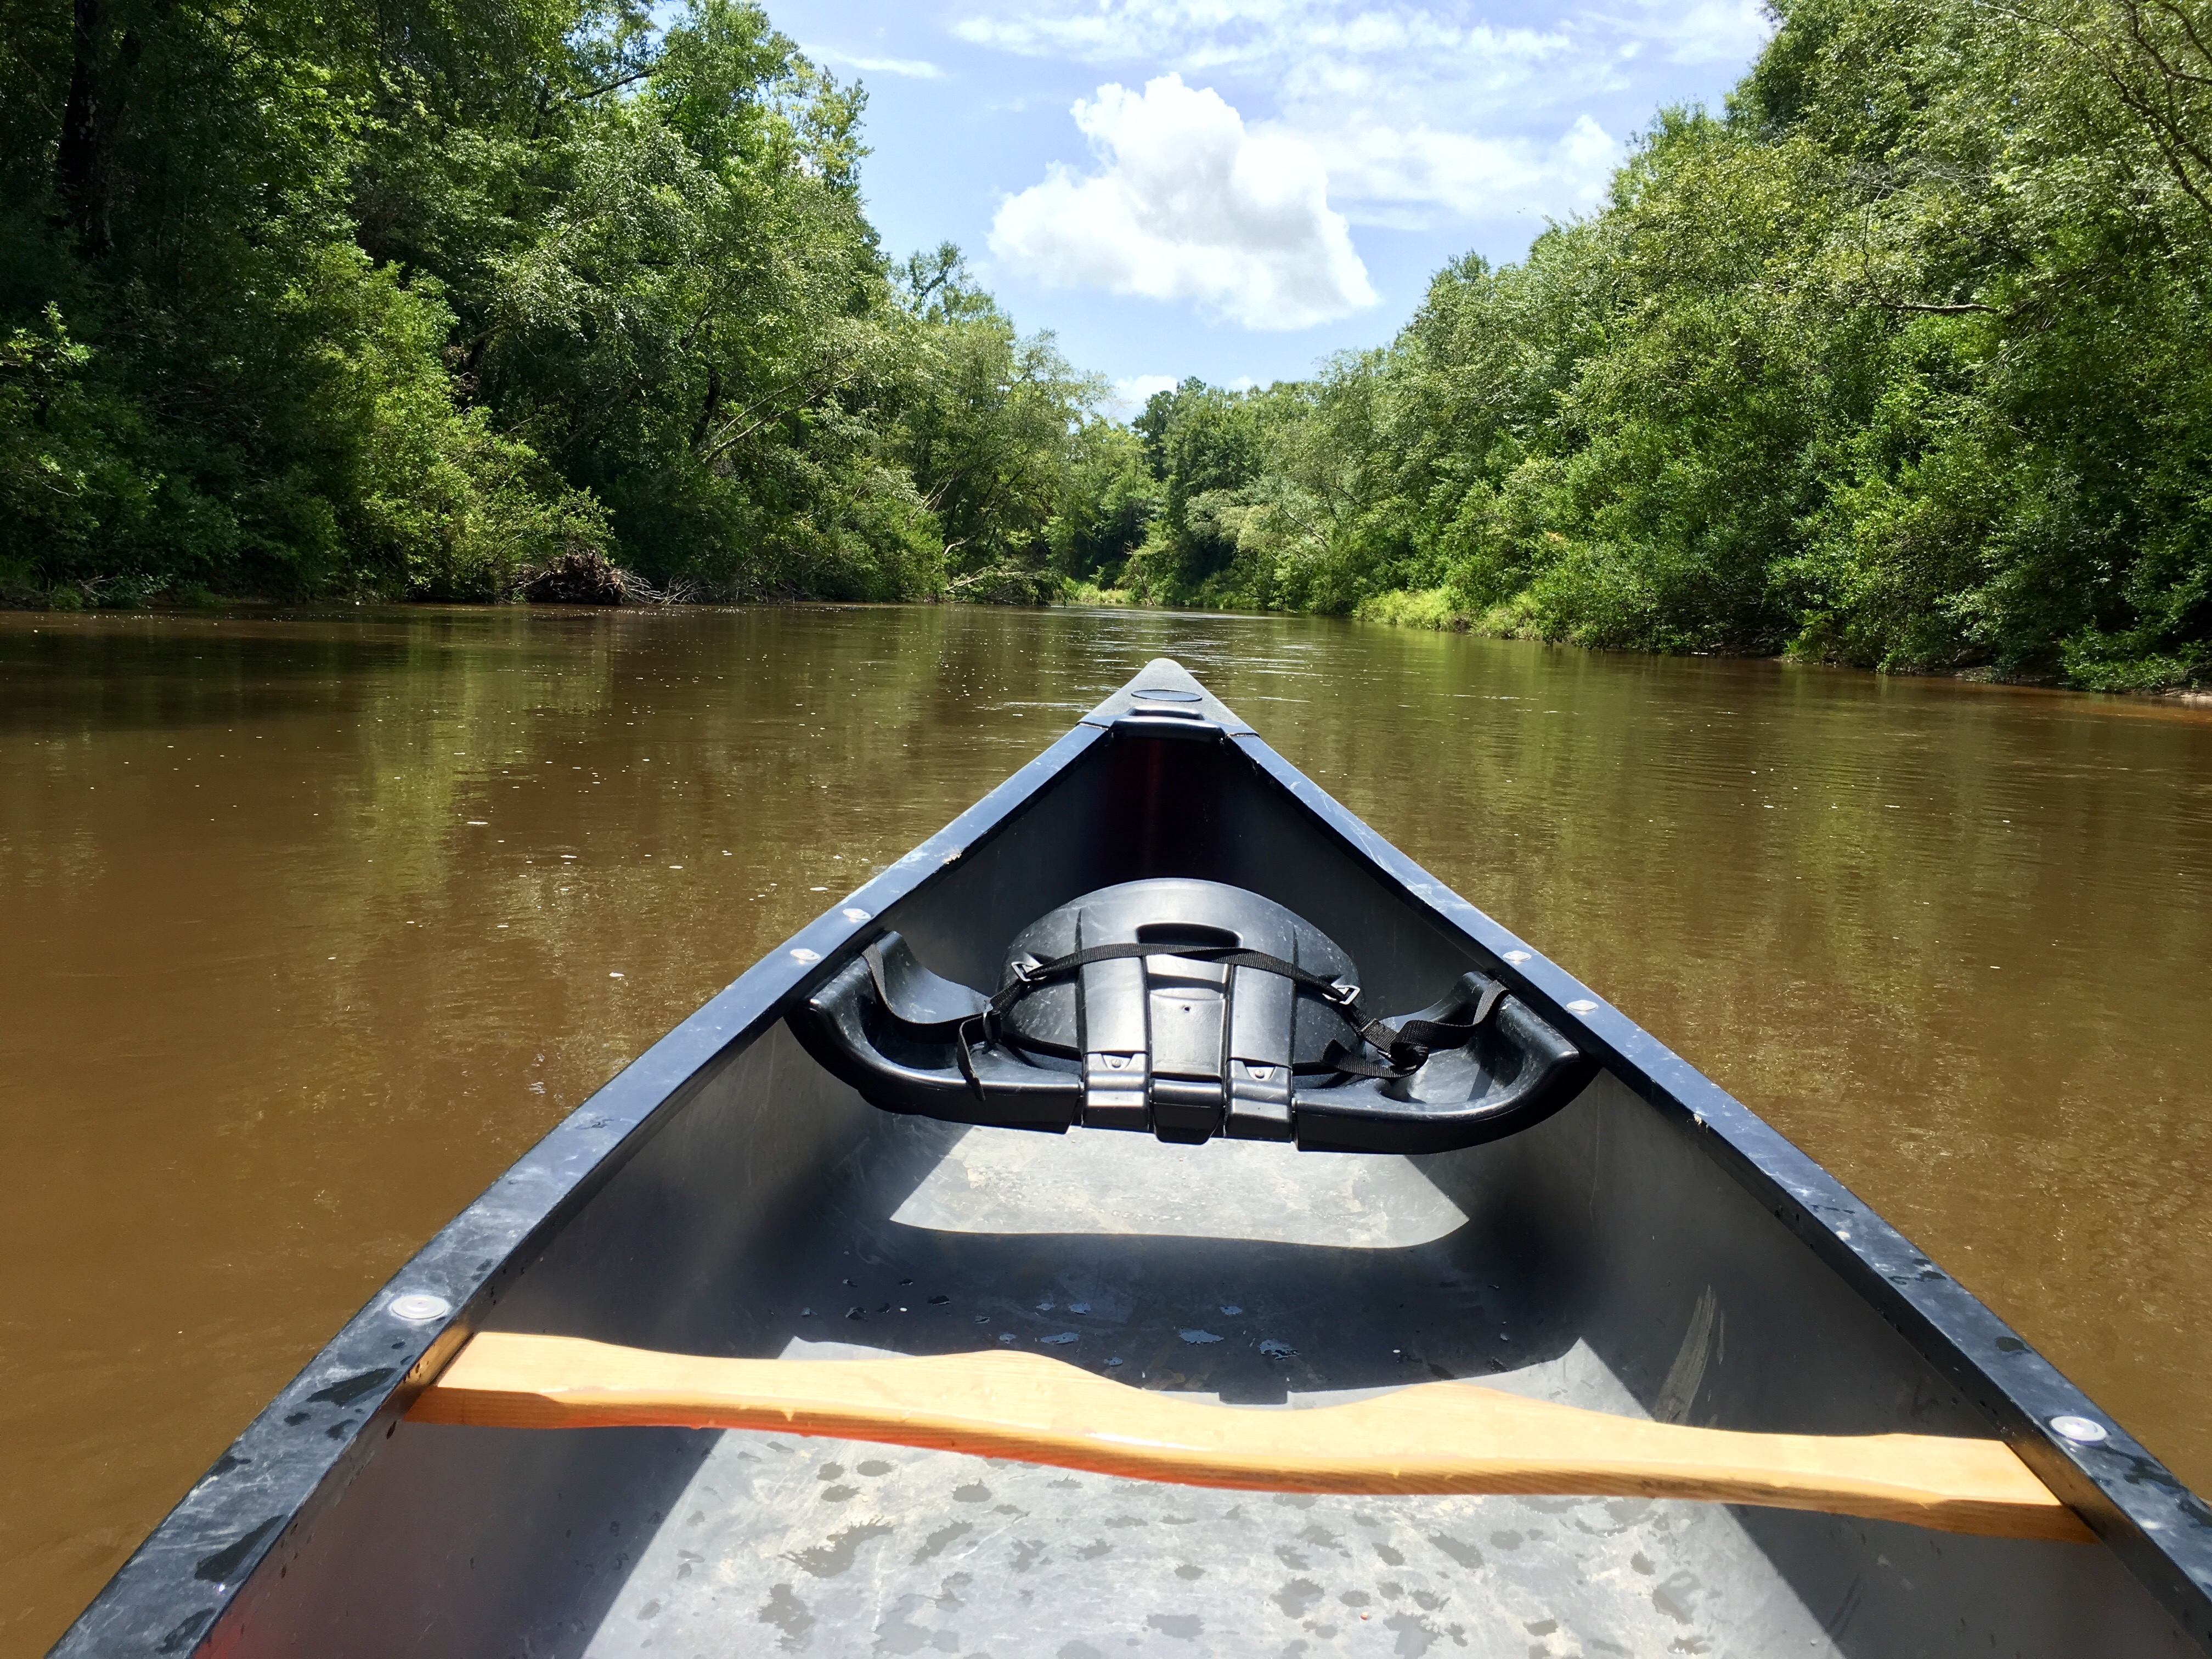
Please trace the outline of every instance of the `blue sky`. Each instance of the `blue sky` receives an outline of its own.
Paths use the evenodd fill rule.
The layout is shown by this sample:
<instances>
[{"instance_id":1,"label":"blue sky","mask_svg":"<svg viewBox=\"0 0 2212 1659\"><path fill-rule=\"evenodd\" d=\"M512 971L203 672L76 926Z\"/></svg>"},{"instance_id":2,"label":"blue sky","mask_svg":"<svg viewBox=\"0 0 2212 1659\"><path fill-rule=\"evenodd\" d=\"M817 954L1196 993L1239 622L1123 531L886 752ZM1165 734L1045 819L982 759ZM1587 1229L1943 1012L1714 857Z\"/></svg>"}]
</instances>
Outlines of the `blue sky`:
<instances>
[{"instance_id":1,"label":"blue sky","mask_svg":"<svg viewBox=\"0 0 2212 1659\"><path fill-rule=\"evenodd\" d=\"M1302 376L1330 351L1383 343L1413 310L1436 268L1470 248L1498 261L1517 258L1546 221L1589 210L1632 138L1664 103L1718 100L1757 52L1768 28L1755 0L1601 0L1593 9L1530 0L1485 7L1447 0L820 0L769 3L774 21L820 64L868 88L866 198L888 252L897 254L954 240L1024 330L1052 329L1075 364L1113 377L1131 395L1190 374L1225 385Z\"/></svg>"}]
</instances>

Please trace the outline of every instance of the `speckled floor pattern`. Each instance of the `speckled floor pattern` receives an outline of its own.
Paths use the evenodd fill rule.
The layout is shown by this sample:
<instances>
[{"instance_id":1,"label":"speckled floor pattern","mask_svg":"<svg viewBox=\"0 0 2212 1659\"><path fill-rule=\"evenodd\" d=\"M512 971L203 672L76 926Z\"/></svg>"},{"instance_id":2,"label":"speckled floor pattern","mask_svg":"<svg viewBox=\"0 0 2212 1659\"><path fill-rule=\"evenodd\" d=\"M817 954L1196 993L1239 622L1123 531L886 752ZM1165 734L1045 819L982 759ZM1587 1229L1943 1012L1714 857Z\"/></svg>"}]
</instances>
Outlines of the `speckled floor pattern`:
<instances>
[{"instance_id":1,"label":"speckled floor pattern","mask_svg":"<svg viewBox=\"0 0 2212 1659\"><path fill-rule=\"evenodd\" d=\"M1204 1491L882 1446L735 1432L721 1435L647 1541L586 1650L594 1656L869 1654L1099 1659L1121 1655L1630 1656L1827 1656L1838 1651L1725 1508L1635 1500L1316 1497ZM793 1356L940 1352L1003 1340L1134 1382L1283 1407L1319 1405L1438 1375L1474 1376L1515 1392L1642 1414L1586 1346L1546 1344L1534 1318L1516 1322L1451 1254L1461 1213L1404 1160L1303 1157L1273 1146L1169 1148L1131 1137L967 1134L889 1218L848 1217L843 1248L811 1251L792 1294L810 1296ZM1184 1183L1200 1157L1219 1200L1194 1220Z\"/></svg>"}]
</instances>

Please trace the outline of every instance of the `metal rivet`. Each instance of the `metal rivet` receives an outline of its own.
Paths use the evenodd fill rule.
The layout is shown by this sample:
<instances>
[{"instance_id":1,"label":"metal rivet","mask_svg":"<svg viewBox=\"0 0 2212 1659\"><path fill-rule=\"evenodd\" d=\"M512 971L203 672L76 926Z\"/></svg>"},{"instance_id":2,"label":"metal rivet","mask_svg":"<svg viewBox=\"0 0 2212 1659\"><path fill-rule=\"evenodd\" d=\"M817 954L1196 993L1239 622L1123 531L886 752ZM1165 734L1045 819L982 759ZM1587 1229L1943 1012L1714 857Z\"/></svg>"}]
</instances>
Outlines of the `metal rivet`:
<instances>
[{"instance_id":1,"label":"metal rivet","mask_svg":"<svg viewBox=\"0 0 2212 1659\"><path fill-rule=\"evenodd\" d=\"M1566 1004L1567 1011L1581 1015L1586 1015L1596 1011L1598 1005L1592 1000L1577 1000Z\"/></svg>"},{"instance_id":2,"label":"metal rivet","mask_svg":"<svg viewBox=\"0 0 2212 1659\"><path fill-rule=\"evenodd\" d=\"M850 923L861 923L872 919L871 912L856 907L847 907L842 912L843 918Z\"/></svg>"},{"instance_id":3,"label":"metal rivet","mask_svg":"<svg viewBox=\"0 0 2212 1659\"><path fill-rule=\"evenodd\" d=\"M1531 952L1516 950L1506 952L1504 957L1505 961L1517 964L1525 963L1532 959Z\"/></svg>"},{"instance_id":4,"label":"metal rivet","mask_svg":"<svg viewBox=\"0 0 2212 1659\"><path fill-rule=\"evenodd\" d=\"M2103 1443L2108 1438L2109 1432L2106 1427L2094 1420L2076 1415L2066 1414L2051 1419L2050 1425L2055 1432L2069 1441L2084 1445L2093 1445Z\"/></svg>"},{"instance_id":5,"label":"metal rivet","mask_svg":"<svg viewBox=\"0 0 2212 1659\"><path fill-rule=\"evenodd\" d=\"M802 963L811 963L820 960L819 954L809 949L799 947L790 951L788 954L794 960Z\"/></svg>"},{"instance_id":6,"label":"metal rivet","mask_svg":"<svg viewBox=\"0 0 2212 1659\"><path fill-rule=\"evenodd\" d=\"M395 1297L388 1305L388 1311L397 1317L410 1322L426 1322L444 1317L452 1311L451 1304L443 1297L430 1293L415 1292Z\"/></svg>"}]
</instances>

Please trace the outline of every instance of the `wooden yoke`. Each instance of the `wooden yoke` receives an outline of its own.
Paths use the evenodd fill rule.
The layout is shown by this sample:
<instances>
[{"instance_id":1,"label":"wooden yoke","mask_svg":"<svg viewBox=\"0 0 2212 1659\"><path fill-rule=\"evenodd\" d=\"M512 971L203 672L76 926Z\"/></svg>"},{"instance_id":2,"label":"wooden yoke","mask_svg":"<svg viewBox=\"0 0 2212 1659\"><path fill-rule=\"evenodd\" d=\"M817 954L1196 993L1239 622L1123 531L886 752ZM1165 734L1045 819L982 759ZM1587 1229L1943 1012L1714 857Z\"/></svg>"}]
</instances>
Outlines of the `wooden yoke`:
<instances>
[{"instance_id":1,"label":"wooden yoke","mask_svg":"<svg viewBox=\"0 0 2212 1659\"><path fill-rule=\"evenodd\" d=\"M690 1357L544 1334L478 1334L411 1407L410 1422L535 1430L625 1425L738 1428L909 1445L1187 1485L1253 1490L1370 1494L1501 1494L1682 1498L1831 1512L1992 1536L2088 1542L2091 1532L2001 1441L1899 1434L1839 1437L1741 1432L1638 1420L1518 1397L1462 1382L1428 1382L1352 1403L1296 1410L1229 1407L1116 1383L1055 1359L1004 1349L937 1357L822 1362Z\"/></svg>"}]
</instances>

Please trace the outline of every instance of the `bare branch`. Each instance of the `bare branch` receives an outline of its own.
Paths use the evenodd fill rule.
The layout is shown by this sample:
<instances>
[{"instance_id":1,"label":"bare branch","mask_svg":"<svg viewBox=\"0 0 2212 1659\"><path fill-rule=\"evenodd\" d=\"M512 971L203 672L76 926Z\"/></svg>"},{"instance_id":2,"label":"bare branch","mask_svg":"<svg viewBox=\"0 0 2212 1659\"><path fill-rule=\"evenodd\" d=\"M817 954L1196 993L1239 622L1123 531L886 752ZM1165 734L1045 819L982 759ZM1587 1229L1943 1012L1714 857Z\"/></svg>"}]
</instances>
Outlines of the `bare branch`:
<instances>
[{"instance_id":1,"label":"bare branch","mask_svg":"<svg viewBox=\"0 0 2212 1659\"><path fill-rule=\"evenodd\" d=\"M2212 79L2183 70L2169 62L2165 53L2150 40L2145 31L2142 16L2142 8L2138 0L2121 0L2129 19L2130 33L2169 80L2201 86L2212 86ZM2170 5L2160 8L2178 19L2202 56L2203 48L2197 41L2194 29L2185 16Z\"/></svg>"},{"instance_id":2,"label":"bare branch","mask_svg":"<svg viewBox=\"0 0 2212 1659\"><path fill-rule=\"evenodd\" d=\"M2201 58L2212 63L2212 49L2209 49L2198 32L2194 21L2183 9L2172 3L2171 0L2161 0L2158 9L2168 15L2178 23ZM2195 83L2212 86L2212 80L2202 76L2191 75L2185 77Z\"/></svg>"},{"instance_id":3,"label":"bare branch","mask_svg":"<svg viewBox=\"0 0 2212 1659\"><path fill-rule=\"evenodd\" d=\"M701 459L713 461L763 427L785 416L818 404L859 377L857 367L823 385L787 407L775 409L738 430L738 423L764 405L798 389L804 381L795 381L776 390L732 416L714 441L698 450Z\"/></svg>"},{"instance_id":4,"label":"bare branch","mask_svg":"<svg viewBox=\"0 0 2212 1659\"><path fill-rule=\"evenodd\" d=\"M647 78L654 72L657 64L649 63L603 83L562 94L553 101L555 107L585 101L605 95Z\"/></svg>"},{"instance_id":5,"label":"bare branch","mask_svg":"<svg viewBox=\"0 0 2212 1659\"><path fill-rule=\"evenodd\" d=\"M2191 178L2187 166L2168 139L2179 137L2170 133L2171 122L2149 107L2146 100L2115 70L2106 64L2104 73L2124 104L2138 114L2167 163L2169 171L2179 185L2208 216L2212 216L2212 203ZM2212 161L2185 139L2179 142L2203 170L2212 171Z\"/></svg>"}]
</instances>

